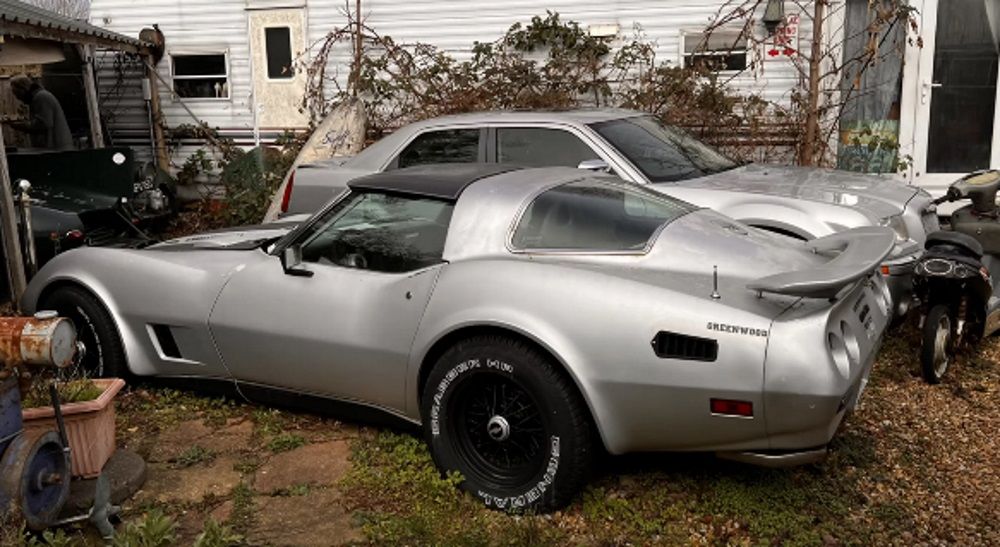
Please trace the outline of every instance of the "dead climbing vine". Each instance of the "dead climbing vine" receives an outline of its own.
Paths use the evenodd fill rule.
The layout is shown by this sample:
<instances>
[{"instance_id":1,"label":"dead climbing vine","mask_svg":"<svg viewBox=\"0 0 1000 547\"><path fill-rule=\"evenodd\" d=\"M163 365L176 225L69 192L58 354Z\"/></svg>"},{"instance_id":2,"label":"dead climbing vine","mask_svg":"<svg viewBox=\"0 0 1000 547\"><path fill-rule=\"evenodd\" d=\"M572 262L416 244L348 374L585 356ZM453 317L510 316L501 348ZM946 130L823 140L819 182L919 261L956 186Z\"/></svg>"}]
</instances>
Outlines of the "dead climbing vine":
<instances>
[{"instance_id":1,"label":"dead climbing vine","mask_svg":"<svg viewBox=\"0 0 1000 547\"><path fill-rule=\"evenodd\" d=\"M430 44L399 42L356 20L350 10L345 8L346 22L314 45L311 61L302 65L308 81L302 108L318 121L335 105L352 96L364 102L369 118L369 138L374 139L407 123L440 115L476 111L526 109L561 109L587 107L618 107L647 111L719 145L737 158L761 160L790 144L784 135L786 115L783 110L755 95L738 95L707 68L683 68L657 57L655 46L638 27L625 39L592 36L576 22L564 20L555 12L533 18L526 24L514 23L503 36L493 42L473 42L468 58L461 60ZM339 61L350 56L355 46L355 29L361 27L363 54L354 56L353 64ZM350 70L338 71L338 66L349 66Z\"/></svg>"}]
</instances>

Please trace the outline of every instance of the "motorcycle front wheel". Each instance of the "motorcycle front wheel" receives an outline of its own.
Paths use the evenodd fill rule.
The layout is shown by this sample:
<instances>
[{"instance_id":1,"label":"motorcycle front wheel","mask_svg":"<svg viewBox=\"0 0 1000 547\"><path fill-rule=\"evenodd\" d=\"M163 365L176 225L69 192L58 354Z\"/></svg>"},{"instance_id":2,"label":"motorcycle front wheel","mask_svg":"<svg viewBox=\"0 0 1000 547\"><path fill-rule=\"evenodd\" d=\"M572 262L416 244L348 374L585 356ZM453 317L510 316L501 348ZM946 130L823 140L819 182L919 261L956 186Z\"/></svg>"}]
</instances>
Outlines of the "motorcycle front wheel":
<instances>
[{"instance_id":1,"label":"motorcycle front wheel","mask_svg":"<svg viewBox=\"0 0 1000 547\"><path fill-rule=\"evenodd\" d=\"M931 308L924 321L922 332L921 359L921 370L924 380L930 384L938 384L948 369L950 362L954 336L954 322L948 307L940 304Z\"/></svg>"}]
</instances>

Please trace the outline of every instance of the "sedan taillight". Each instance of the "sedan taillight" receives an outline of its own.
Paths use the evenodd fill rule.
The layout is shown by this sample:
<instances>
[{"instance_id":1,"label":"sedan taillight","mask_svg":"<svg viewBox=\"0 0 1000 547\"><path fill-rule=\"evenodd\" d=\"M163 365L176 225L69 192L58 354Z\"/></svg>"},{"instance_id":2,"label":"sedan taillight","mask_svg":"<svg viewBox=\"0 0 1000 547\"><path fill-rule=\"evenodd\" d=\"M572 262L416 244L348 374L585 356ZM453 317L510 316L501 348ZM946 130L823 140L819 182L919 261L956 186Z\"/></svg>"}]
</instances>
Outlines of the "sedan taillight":
<instances>
[{"instance_id":1,"label":"sedan taillight","mask_svg":"<svg viewBox=\"0 0 1000 547\"><path fill-rule=\"evenodd\" d=\"M292 170L288 178L287 184L285 187L281 203L280 210L283 213L287 213L293 188L295 176L295 172L296 171Z\"/></svg>"}]
</instances>

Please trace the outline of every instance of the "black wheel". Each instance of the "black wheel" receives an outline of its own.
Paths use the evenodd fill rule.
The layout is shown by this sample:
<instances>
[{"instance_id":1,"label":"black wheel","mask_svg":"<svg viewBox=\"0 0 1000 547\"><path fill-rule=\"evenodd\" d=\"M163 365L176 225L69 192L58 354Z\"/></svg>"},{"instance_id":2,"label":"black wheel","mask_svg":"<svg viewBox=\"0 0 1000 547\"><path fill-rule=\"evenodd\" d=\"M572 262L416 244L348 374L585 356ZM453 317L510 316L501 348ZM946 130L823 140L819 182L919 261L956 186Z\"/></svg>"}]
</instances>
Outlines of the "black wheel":
<instances>
[{"instance_id":1,"label":"black wheel","mask_svg":"<svg viewBox=\"0 0 1000 547\"><path fill-rule=\"evenodd\" d=\"M15 438L0 460L0 468L3 472L0 476L0 500L5 500L18 510L30 530L39 531L53 525L68 497L71 475L69 462L58 434L52 431L44 432L36 431L22 434Z\"/></svg>"},{"instance_id":2,"label":"black wheel","mask_svg":"<svg viewBox=\"0 0 1000 547\"><path fill-rule=\"evenodd\" d=\"M76 287L62 287L55 290L40 303L38 310L54 310L61 316L72 320L77 330L78 340L83 343L85 353L77 365L71 370L66 371L70 377L85 375L89 377L125 377L128 373L123 347L113 320L100 301L84 290Z\"/></svg>"},{"instance_id":3,"label":"black wheel","mask_svg":"<svg viewBox=\"0 0 1000 547\"><path fill-rule=\"evenodd\" d=\"M443 473L458 471L462 477L461 488L483 501L488 507L508 511L550 511L566 505L584 484L588 476L593 456L589 413L575 385L545 356L527 344L503 337L484 336L468 339L451 348L435 364L425 384L421 407L426 437L436 464Z\"/></svg>"},{"instance_id":4,"label":"black wheel","mask_svg":"<svg viewBox=\"0 0 1000 547\"><path fill-rule=\"evenodd\" d=\"M953 321L948 307L944 305L935 305L926 316L923 327L921 353L921 369L923 378L930 384L939 384L950 364L950 356L954 343L954 330Z\"/></svg>"}]
</instances>

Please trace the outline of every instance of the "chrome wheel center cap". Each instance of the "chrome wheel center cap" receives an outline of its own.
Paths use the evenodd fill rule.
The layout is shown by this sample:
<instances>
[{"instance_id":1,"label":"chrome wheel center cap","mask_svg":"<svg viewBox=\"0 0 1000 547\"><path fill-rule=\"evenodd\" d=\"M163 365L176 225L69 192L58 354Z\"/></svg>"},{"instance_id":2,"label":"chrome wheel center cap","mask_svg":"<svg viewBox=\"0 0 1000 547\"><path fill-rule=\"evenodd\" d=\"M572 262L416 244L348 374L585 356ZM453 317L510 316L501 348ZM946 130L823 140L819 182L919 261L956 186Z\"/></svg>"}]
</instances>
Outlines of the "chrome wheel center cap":
<instances>
[{"instance_id":1,"label":"chrome wheel center cap","mask_svg":"<svg viewBox=\"0 0 1000 547\"><path fill-rule=\"evenodd\" d=\"M491 439L499 442L507 440L510 435L510 426L508 422L504 417L497 415L490 419L487 424L487 432Z\"/></svg>"}]
</instances>

